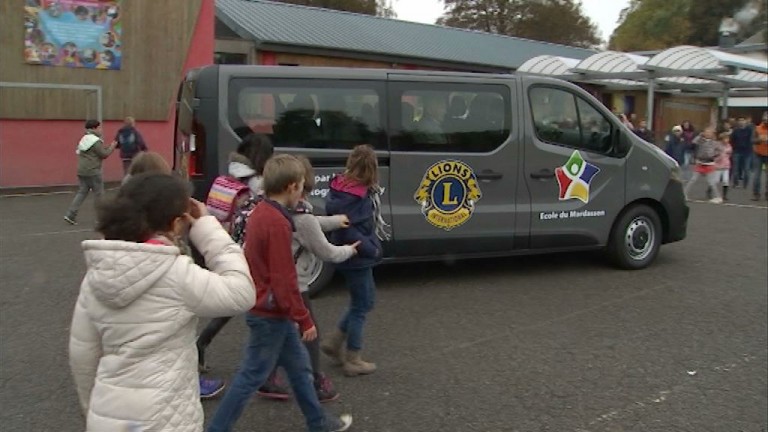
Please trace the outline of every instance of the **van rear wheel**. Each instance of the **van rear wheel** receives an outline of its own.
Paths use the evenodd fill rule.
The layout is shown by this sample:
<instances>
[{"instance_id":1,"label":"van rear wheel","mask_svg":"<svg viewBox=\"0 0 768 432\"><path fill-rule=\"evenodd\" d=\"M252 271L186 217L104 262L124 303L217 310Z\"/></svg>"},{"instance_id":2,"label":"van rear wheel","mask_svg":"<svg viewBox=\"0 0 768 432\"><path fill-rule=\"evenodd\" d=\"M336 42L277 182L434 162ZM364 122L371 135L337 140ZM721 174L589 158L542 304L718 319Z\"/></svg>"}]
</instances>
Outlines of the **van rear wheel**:
<instances>
[{"instance_id":1,"label":"van rear wheel","mask_svg":"<svg viewBox=\"0 0 768 432\"><path fill-rule=\"evenodd\" d=\"M650 265L655 259L658 254L661 243L662 231L660 219L656 211L645 205L634 205L626 210L613 226L607 250L608 256L618 267L631 270L642 269Z\"/></svg>"},{"instance_id":2,"label":"van rear wheel","mask_svg":"<svg viewBox=\"0 0 768 432\"><path fill-rule=\"evenodd\" d=\"M335 271L334 266L321 260L313 254L307 254L312 257L311 270L308 290L310 297L314 297L324 288L330 283Z\"/></svg>"}]
</instances>

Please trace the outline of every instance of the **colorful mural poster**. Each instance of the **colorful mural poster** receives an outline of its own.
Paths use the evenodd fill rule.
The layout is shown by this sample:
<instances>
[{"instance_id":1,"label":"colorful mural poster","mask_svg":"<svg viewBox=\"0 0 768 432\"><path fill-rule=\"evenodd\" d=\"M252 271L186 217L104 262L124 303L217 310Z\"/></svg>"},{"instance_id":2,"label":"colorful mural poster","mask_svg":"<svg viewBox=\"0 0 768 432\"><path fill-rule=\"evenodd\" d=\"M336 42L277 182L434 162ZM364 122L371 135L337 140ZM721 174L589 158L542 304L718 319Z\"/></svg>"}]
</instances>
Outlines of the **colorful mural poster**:
<instances>
[{"instance_id":1,"label":"colorful mural poster","mask_svg":"<svg viewBox=\"0 0 768 432\"><path fill-rule=\"evenodd\" d=\"M121 66L121 0L25 0L25 44L24 55L26 63L43 65L110 70L119 70Z\"/></svg>"}]
</instances>

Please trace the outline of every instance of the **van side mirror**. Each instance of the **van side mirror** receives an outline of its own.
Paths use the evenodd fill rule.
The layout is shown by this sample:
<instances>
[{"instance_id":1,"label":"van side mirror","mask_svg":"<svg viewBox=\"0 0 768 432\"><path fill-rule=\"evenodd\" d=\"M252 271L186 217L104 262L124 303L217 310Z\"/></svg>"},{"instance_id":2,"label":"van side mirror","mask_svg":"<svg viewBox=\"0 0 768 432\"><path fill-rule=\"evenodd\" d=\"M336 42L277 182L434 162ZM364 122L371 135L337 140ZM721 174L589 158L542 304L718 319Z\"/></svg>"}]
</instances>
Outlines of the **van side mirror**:
<instances>
[{"instance_id":1,"label":"van side mirror","mask_svg":"<svg viewBox=\"0 0 768 432\"><path fill-rule=\"evenodd\" d=\"M622 157L626 155L630 150L632 145L631 140L624 132L619 129L615 129L614 132L616 134L615 139L614 154L617 156Z\"/></svg>"}]
</instances>

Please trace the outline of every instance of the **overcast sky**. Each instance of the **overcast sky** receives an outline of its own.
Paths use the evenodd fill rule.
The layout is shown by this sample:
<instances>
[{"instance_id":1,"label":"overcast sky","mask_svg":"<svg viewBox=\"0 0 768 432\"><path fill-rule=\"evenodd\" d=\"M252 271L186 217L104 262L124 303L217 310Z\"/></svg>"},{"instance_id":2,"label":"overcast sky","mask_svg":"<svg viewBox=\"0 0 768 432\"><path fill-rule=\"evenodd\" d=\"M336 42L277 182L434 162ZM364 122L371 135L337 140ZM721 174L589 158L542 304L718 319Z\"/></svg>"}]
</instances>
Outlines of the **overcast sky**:
<instances>
[{"instance_id":1,"label":"overcast sky","mask_svg":"<svg viewBox=\"0 0 768 432\"><path fill-rule=\"evenodd\" d=\"M603 40L607 40L615 28L620 11L629 4L629 0L582 0L584 13L594 21L597 25L601 36ZM398 16L398 19L433 24L443 11L441 0L393 0L393 4Z\"/></svg>"}]
</instances>

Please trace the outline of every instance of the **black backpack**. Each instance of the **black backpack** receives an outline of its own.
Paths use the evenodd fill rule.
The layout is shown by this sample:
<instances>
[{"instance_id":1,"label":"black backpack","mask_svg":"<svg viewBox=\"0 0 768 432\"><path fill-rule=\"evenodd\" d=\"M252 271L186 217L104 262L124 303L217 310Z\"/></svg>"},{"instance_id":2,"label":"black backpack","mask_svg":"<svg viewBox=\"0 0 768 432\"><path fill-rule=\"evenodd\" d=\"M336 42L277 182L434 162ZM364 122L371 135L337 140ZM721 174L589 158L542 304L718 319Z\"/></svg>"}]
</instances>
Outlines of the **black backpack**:
<instances>
[{"instance_id":1,"label":"black backpack","mask_svg":"<svg viewBox=\"0 0 768 432\"><path fill-rule=\"evenodd\" d=\"M136 135L133 129L126 129L119 132L117 140L120 146L120 148L124 154L133 154L137 152L138 148L137 144Z\"/></svg>"}]
</instances>

